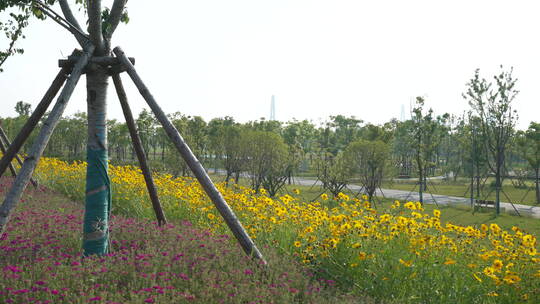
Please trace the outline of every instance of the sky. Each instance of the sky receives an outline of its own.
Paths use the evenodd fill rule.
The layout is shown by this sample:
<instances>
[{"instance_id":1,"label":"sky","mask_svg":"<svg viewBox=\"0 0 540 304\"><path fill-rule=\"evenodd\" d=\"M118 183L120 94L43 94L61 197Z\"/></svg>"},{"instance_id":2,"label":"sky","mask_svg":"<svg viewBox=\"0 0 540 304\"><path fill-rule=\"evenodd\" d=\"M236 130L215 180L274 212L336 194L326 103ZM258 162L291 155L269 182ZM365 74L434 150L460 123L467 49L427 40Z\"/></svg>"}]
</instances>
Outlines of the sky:
<instances>
[{"instance_id":1,"label":"sky","mask_svg":"<svg viewBox=\"0 0 540 304\"><path fill-rule=\"evenodd\" d=\"M348 0L230 0L133 1L128 1L129 25L121 24L113 37L112 46L121 46L128 56L135 57L137 71L165 112L201 116L207 121L216 117L231 116L241 122L269 117L271 96L275 94L277 119L284 121L292 119L309 119L317 123L332 115L354 116L370 123L379 124L401 116L402 106L408 116L410 102L417 96L426 97L426 107L432 107L436 114L447 113L461 115L470 109L462 94L477 67L483 77L490 79L503 67L507 70L513 67L519 93L513 104L519 115L518 128L526 128L530 121L540 121L540 22L538 1L457 0L451 1L420 0L374 1ZM26 30L27 38L18 44L25 49L25 54L8 59L0 76L0 116L15 116L15 102L22 100L36 106L58 71L57 60L68 56L77 45L72 35L51 20L42 21L34 20ZM83 76L66 110L66 115L86 110L85 81ZM139 113L146 105L125 72L123 78L133 112ZM109 117L124 121L111 81L109 92ZM83 12L78 12L79 22L85 24ZM4 48L8 42L0 36L0 47Z\"/></svg>"}]
</instances>

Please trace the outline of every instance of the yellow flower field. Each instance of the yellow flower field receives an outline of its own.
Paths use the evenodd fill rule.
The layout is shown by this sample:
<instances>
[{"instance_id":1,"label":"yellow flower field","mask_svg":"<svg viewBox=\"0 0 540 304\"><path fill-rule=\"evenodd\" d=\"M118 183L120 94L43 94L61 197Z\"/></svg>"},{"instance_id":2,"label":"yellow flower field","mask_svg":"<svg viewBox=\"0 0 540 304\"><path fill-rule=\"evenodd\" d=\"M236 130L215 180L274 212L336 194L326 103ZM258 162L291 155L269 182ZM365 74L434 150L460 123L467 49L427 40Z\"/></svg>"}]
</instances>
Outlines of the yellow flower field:
<instances>
[{"instance_id":1,"label":"yellow flower field","mask_svg":"<svg viewBox=\"0 0 540 304\"><path fill-rule=\"evenodd\" d=\"M515 227L510 231L503 230L496 224L484 224L478 227L466 227L440 222L440 210L428 215L419 203L396 201L384 214L372 208L369 202L341 194L332 200L325 193L319 202L303 202L289 194L274 199L237 185L228 188L219 183L218 188L263 252L265 246L279 247L302 262L347 288L351 288L380 298L395 299L399 302L470 303L512 303L521 302L538 303L540 291L540 256L536 237ZM166 174L153 174L168 219L185 219L223 234L227 231L219 215L196 180L189 178L175 178ZM146 217L154 217L144 181L139 169L129 166L122 167L110 166L109 170L113 192L113 212ZM41 182L77 200L83 200L86 164L81 162L70 164L53 158L43 158L36 172ZM331 200L334 208L326 207Z\"/></svg>"}]
</instances>

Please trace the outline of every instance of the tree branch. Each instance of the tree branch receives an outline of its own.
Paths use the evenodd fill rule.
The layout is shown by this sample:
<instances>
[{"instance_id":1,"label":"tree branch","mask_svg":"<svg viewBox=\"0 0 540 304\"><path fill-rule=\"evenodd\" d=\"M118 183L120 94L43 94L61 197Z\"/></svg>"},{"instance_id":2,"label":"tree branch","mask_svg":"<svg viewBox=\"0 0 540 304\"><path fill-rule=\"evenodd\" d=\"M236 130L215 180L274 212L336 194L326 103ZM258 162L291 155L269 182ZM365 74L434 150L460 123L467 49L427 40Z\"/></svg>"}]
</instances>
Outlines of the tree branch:
<instances>
[{"instance_id":1,"label":"tree branch","mask_svg":"<svg viewBox=\"0 0 540 304\"><path fill-rule=\"evenodd\" d=\"M81 32L85 33L84 32L80 26L77 20L73 14L71 9L67 1L68 0L59 0L59 3L61 7L61 9L65 19L72 25ZM87 42L84 38L79 35L75 34L74 35L76 39L83 48L84 48Z\"/></svg>"},{"instance_id":2,"label":"tree branch","mask_svg":"<svg viewBox=\"0 0 540 304\"><path fill-rule=\"evenodd\" d=\"M17 21L18 23L17 29L14 32L10 37L11 41L8 48L5 53L1 51L0 52L0 72L2 72L2 70L1 66L4 64L8 57L9 57L15 53L14 51L14 47L16 42L21 35L22 31L22 30L25 26L25 22L21 20L22 21Z\"/></svg>"},{"instance_id":3,"label":"tree branch","mask_svg":"<svg viewBox=\"0 0 540 304\"><path fill-rule=\"evenodd\" d=\"M108 19L109 27L106 32L105 35L105 39L110 39L112 36L117 27L121 20L124 9L127 2L127 0L115 0L111 9L110 14Z\"/></svg>"},{"instance_id":4,"label":"tree branch","mask_svg":"<svg viewBox=\"0 0 540 304\"><path fill-rule=\"evenodd\" d=\"M101 7L101 0L87 0L88 24L88 31L92 42L96 48L96 55L104 55L105 49L102 33Z\"/></svg>"},{"instance_id":5,"label":"tree branch","mask_svg":"<svg viewBox=\"0 0 540 304\"><path fill-rule=\"evenodd\" d=\"M59 0L59 3L64 16L69 23L74 26L79 30L82 31L82 29L79 24L77 20L74 16L70 7L67 1L68 0Z\"/></svg>"}]
</instances>

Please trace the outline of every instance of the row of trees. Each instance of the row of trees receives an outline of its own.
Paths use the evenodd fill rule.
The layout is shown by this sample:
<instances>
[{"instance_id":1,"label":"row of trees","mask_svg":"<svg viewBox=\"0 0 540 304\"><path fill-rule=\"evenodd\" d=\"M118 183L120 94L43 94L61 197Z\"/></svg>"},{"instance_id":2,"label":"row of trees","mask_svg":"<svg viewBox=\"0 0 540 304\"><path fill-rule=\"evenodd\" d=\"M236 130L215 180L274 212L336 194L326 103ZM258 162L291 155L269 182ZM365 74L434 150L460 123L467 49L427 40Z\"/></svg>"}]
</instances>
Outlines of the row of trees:
<instances>
[{"instance_id":1,"label":"row of trees","mask_svg":"<svg viewBox=\"0 0 540 304\"><path fill-rule=\"evenodd\" d=\"M404 121L393 120L381 125L365 124L355 117L333 116L318 126L307 120L285 122L261 120L238 124L232 117L215 118L207 122L201 117L174 113L169 116L197 156L207 167L223 170L227 181L239 179L242 173L248 174L253 189L265 188L272 196L296 175L302 173L317 176L326 190L336 195L353 179L360 183L370 200L385 177L417 177L420 195L426 190L427 177L437 175L456 180L460 177L471 177L471 187L479 198L483 176L493 175L495 179L494 190L500 192L504 177L511 175L527 175L536 181L536 197L540 201L538 181L540 162L540 125L533 122L527 130L515 130L516 115L510 104L517 93L511 71L495 75L493 84L481 78L477 72L468 84L464 97L470 102L471 110L460 117L446 114L435 116L432 109L425 110L425 99L419 96L411 112L411 119ZM165 133L150 112L143 110L136 120L144 147L155 168L168 171L176 175L188 175L189 171L185 163L176 154ZM61 120L46 151L46 155L72 159L83 159L86 142L81 138L86 129L86 113L79 113ZM115 120L108 120L109 155L114 162L131 163L135 158L126 124ZM31 112L27 104L20 102L16 104L17 117L3 119L4 127L12 137Z\"/></svg>"}]
</instances>

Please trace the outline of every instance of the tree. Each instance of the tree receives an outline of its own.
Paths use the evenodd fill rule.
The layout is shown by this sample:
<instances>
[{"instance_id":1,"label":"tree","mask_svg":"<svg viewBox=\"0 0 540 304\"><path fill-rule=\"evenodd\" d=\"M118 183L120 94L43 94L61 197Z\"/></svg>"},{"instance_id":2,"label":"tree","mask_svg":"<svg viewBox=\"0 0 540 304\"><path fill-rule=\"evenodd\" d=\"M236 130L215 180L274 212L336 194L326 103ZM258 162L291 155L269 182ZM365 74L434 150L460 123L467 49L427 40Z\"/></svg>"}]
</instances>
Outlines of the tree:
<instances>
[{"instance_id":1,"label":"tree","mask_svg":"<svg viewBox=\"0 0 540 304\"><path fill-rule=\"evenodd\" d=\"M209 121L207 134L208 136L208 148L209 152L213 155L214 161L213 165L216 172L224 155L224 145L226 144L225 133L225 129L235 125L234 118L227 116L223 118L215 118ZM229 175L226 179L227 183L230 177Z\"/></svg>"},{"instance_id":2,"label":"tree","mask_svg":"<svg viewBox=\"0 0 540 304\"><path fill-rule=\"evenodd\" d=\"M235 183L238 183L241 172L246 168L247 158L247 149L243 146L249 144L244 139L244 133L238 125L225 125L222 131L223 137L222 148L220 149L222 153L223 163L226 173L225 183L228 185L230 178L235 174Z\"/></svg>"},{"instance_id":3,"label":"tree","mask_svg":"<svg viewBox=\"0 0 540 304\"><path fill-rule=\"evenodd\" d=\"M331 122L330 120L329 126L334 130L336 139L335 141L337 146L336 147L338 151L342 151L353 141L358 137L361 129L360 124L364 121L358 119L354 116L348 117L341 115L335 116L330 116Z\"/></svg>"},{"instance_id":4,"label":"tree","mask_svg":"<svg viewBox=\"0 0 540 304\"><path fill-rule=\"evenodd\" d=\"M506 151L512 139L514 131L514 127L517 120L517 114L515 110L512 110L512 102L519 92L515 89L517 80L512 77L513 68L508 71L504 71L501 65L501 72L494 76L494 82L489 82L485 79L480 77L480 73L479 69L476 70L474 76L466 85L466 91L462 96L468 100L471 107L478 115L485 141L484 144L490 156L488 162L490 170L494 173L495 177L496 203L495 201L496 214L500 214L500 193L502 189L502 181L506 155Z\"/></svg>"},{"instance_id":5,"label":"tree","mask_svg":"<svg viewBox=\"0 0 540 304\"><path fill-rule=\"evenodd\" d=\"M448 116L447 114L434 118L432 108L425 114L423 113L424 101L424 97L417 97L415 107L413 108L411 129L413 141L412 147L414 152L414 157L418 174L419 192L419 199L422 204L423 202L423 193L426 189L426 182L428 174L431 170L432 174L436 163L434 159L437 150L444 134L443 128L444 122Z\"/></svg>"},{"instance_id":6,"label":"tree","mask_svg":"<svg viewBox=\"0 0 540 304\"><path fill-rule=\"evenodd\" d=\"M31 113L31 104L22 101L18 101L16 104L15 109L16 113L20 116L29 116Z\"/></svg>"},{"instance_id":7,"label":"tree","mask_svg":"<svg viewBox=\"0 0 540 304\"><path fill-rule=\"evenodd\" d=\"M524 132L520 132L518 136L518 146L522 156L528 163L530 167L534 173L535 182L536 204L540 204L540 137L540 123L531 122L528 129Z\"/></svg>"},{"instance_id":8,"label":"tree","mask_svg":"<svg viewBox=\"0 0 540 304\"><path fill-rule=\"evenodd\" d=\"M336 156L329 152L321 151L318 156L314 161L318 179L322 184L323 189L330 192L335 198L350 183L353 171L352 168L343 155L343 153L340 153Z\"/></svg>"},{"instance_id":9,"label":"tree","mask_svg":"<svg viewBox=\"0 0 540 304\"><path fill-rule=\"evenodd\" d=\"M152 114L145 108L139 113L139 115L135 122L140 136L143 147L147 155L150 155L150 146L153 146L156 138L155 134L156 122Z\"/></svg>"},{"instance_id":10,"label":"tree","mask_svg":"<svg viewBox=\"0 0 540 304\"><path fill-rule=\"evenodd\" d=\"M288 162L287 158L288 154L287 146L279 135L273 132L247 130L243 135L245 154L247 158L247 170L251 179L251 186L254 190L258 191L261 187L267 190L270 196L274 196L284 185L287 179L288 175L287 171L288 167Z\"/></svg>"},{"instance_id":11,"label":"tree","mask_svg":"<svg viewBox=\"0 0 540 304\"><path fill-rule=\"evenodd\" d=\"M368 197L368 201L371 201L376 191L381 186L385 171L389 154L389 148L387 144L379 140L373 141L357 140L359 141L352 142L346 149L344 153L344 157L353 170L353 173L358 176L362 187Z\"/></svg>"},{"instance_id":12,"label":"tree","mask_svg":"<svg viewBox=\"0 0 540 304\"><path fill-rule=\"evenodd\" d=\"M109 72L108 67L89 62L86 66L86 79L88 115L87 167L85 210L83 230L83 245L84 255L99 254L105 254L108 250L108 224L111 208L111 193L108 175L107 112L107 90L109 78ZM70 24L68 28L85 52L85 56L111 56L111 38L117 27L121 21L128 22L125 6L127 0L114 0L111 8L103 8L101 0L76 0L77 5L82 3L87 15L88 34L84 31L74 16L67 0L46 0L47 4L51 5L58 2L65 18ZM8 8L21 8L25 11L29 11L36 2L29 0L8 0L0 2L0 10L4 11ZM41 10L35 8L34 13L39 19L43 16Z\"/></svg>"},{"instance_id":13,"label":"tree","mask_svg":"<svg viewBox=\"0 0 540 304\"><path fill-rule=\"evenodd\" d=\"M394 134L392 144L392 153L395 165L397 171L398 177L410 177L412 173L414 154L414 142L412 138L412 134L413 120L408 120L403 122L396 121L395 123Z\"/></svg>"}]
</instances>

